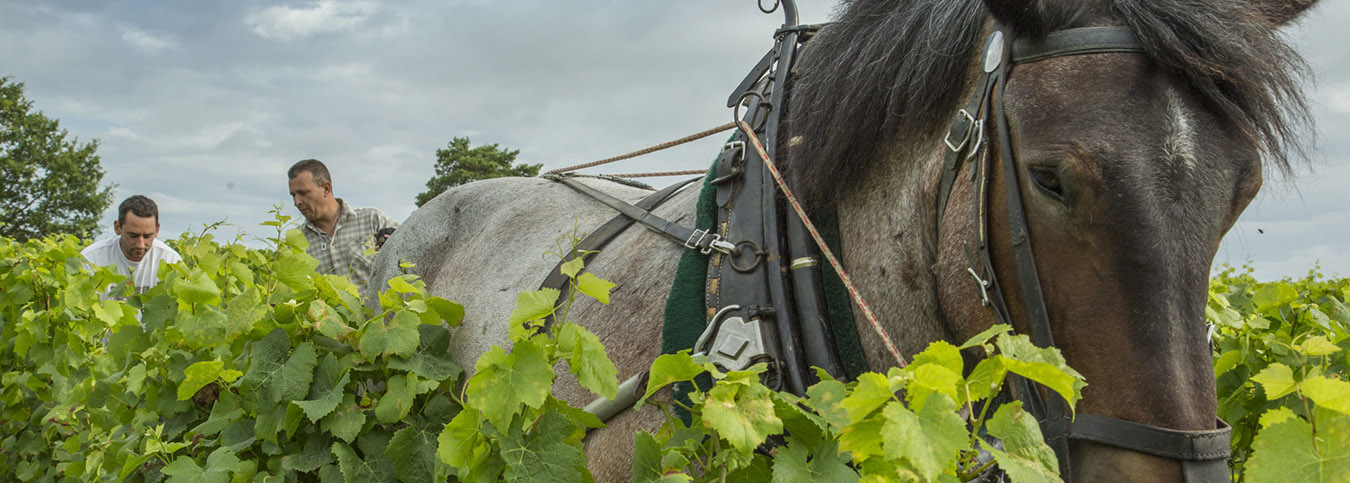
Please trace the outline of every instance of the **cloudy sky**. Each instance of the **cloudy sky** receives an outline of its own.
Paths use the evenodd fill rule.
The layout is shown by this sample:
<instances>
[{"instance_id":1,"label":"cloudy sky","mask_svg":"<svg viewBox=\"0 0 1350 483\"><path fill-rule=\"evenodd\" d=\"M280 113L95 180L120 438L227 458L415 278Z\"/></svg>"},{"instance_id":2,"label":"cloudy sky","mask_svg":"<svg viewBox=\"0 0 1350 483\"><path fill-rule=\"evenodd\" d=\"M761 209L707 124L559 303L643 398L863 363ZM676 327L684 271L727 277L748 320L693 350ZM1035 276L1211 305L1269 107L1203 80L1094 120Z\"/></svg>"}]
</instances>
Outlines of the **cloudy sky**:
<instances>
[{"instance_id":1,"label":"cloudy sky","mask_svg":"<svg viewBox=\"0 0 1350 483\"><path fill-rule=\"evenodd\" d=\"M297 159L319 158L333 170L335 193L355 206L378 206L400 221L414 210L413 200L432 173L436 150L457 136L520 150L519 160L555 168L620 154L730 121L724 99L769 46L782 15L762 15L751 0L682 0L674 2L601 0L405 0L397 2L360 0L187 2L0 0L0 73L26 84L26 96L81 141L97 139L107 181L117 184L116 199L143 193L159 202L165 237L225 219L232 225L217 236L266 234L260 223L274 203L299 218L287 196L285 169ZM1326 1L1287 33L1314 66L1317 82L1310 87L1320 134L1316 156L1289 180L1273 178L1222 245L1215 263L1252 263L1261 279L1300 275L1319 262L1325 272L1350 276L1350 138L1343 135L1350 126L1350 54L1338 29L1350 23L1350 2ZM704 168L714 157L721 136L624 163L617 172ZM833 1L799 0L804 23L827 21ZM109 235L116 207L105 215Z\"/></svg>"}]
</instances>

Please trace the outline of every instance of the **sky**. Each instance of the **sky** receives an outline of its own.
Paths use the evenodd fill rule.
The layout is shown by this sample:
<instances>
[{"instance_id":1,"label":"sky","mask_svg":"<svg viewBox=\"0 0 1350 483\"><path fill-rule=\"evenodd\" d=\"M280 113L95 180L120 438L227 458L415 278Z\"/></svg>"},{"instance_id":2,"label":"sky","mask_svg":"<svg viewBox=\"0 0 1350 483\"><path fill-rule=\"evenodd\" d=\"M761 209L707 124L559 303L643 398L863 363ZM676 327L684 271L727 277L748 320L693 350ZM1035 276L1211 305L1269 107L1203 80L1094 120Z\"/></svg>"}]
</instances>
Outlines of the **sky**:
<instances>
[{"instance_id":1,"label":"sky","mask_svg":"<svg viewBox=\"0 0 1350 483\"><path fill-rule=\"evenodd\" d=\"M675 2L600 0L463 0L190 1L0 0L0 74L26 84L26 97L82 143L97 139L106 182L116 183L114 204L103 216L109 237L118 202L131 194L145 194L159 203L163 238L225 220L217 238L265 236L273 205L299 219L287 196L286 168L299 159L318 158L330 166L335 194L355 206L379 207L399 221L415 211L414 199L432 175L436 152L456 136L520 151L518 161L543 164L545 170L615 156L731 121L725 98L769 46L783 15L760 13L753 0L682 0ZM1323 1L1285 32L1314 69L1308 92L1318 122L1314 154L1289 177L1273 175L1218 249L1215 264L1251 265L1258 279L1300 277L1317 264L1326 275L1350 276L1350 136L1338 135L1350 129L1350 55L1342 28L1350 22L1350 2ZM723 136L714 137L591 172L607 173L702 169L712 162ZM802 23L827 22L834 2L799 0Z\"/></svg>"}]
</instances>

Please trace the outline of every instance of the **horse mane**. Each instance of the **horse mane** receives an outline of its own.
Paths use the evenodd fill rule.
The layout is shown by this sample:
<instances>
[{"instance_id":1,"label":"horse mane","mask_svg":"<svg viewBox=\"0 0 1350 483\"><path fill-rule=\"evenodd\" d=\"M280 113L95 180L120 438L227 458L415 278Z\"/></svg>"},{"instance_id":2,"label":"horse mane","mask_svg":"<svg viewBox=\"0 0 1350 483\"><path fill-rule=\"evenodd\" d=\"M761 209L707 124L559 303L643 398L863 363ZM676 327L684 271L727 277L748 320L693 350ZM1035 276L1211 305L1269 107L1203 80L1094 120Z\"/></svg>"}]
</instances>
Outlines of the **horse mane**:
<instances>
[{"instance_id":1,"label":"horse mane","mask_svg":"<svg viewBox=\"0 0 1350 483\"><path fill-rule=\"evenodd\" d=\"M966 92L972 63L980 46L987 13L982 0L852 0L832 24L822 29L810 42L795 67L784 131L790 140L783 163L795 192L811 206L823 206L862 178L883 150L901 139L931 139L948 126ZM1307 151L1299 139L1312 122L1300 83L1310 70L1301 58L1279 35L1268 14L1256 7L1229 0L1110 0L1108 7L1114 21L1132 28L1156 64L1189 85L1206 105L1243 132L1283 173L1290 171L1291 150L1301 158ZM1082 5L1076 1L1039 1L1040 28L1027 30L1028 34L1080 26Z\"/></svg>"}]
</instances>

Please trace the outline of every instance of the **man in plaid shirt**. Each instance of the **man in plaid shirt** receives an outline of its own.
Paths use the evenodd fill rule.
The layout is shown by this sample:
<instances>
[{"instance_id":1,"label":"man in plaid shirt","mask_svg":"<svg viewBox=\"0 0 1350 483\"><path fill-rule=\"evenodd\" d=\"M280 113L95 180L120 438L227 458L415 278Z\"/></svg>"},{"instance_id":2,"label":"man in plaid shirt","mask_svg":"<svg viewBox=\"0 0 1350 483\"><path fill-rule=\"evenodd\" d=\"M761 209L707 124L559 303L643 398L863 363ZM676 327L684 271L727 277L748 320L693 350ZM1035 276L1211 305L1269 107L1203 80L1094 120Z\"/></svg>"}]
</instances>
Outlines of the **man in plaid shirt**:
<instances>
[{"instance_id":1,"label":"man in plaid shirt","mask_svg":"<svg viewBox=\"0 0 1350 483\"><path fill-rule=\"evenodd\" d=\"M289 190L295 206L307 220L301 229L309 243L307 253L319 261L317 272L345 275L358 286L365 284L370 277L373 256L366 256L365 249L372 247L378 249L399 224L377 208L355 208L333 195L330 173L323 163L315 159L306 159L296 163L288 170Z\"/></svg>"}]
</instances>

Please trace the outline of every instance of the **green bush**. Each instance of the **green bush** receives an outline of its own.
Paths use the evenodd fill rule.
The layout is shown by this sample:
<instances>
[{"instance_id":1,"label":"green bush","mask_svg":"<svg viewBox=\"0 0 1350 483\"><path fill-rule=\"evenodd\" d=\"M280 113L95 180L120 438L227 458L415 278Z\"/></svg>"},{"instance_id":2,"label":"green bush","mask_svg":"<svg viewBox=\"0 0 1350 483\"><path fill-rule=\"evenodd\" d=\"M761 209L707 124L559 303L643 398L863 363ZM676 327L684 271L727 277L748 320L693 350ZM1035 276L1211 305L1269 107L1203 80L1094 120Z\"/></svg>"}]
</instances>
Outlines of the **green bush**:
<instances>
[{"instance_id":1,"label":"green bush","mask_svg":"<svg viewBox=\"0 0 1350 483\"><path fill-rule=\"evenodd\" d=\"M160 267L162 283L142 295L133 293L108 269L89 269L78 254L85 242L68 236L20 242L0 240L0 473L22 481L527 481L588 480L582 438L599 420L552 397L553 369L563 360L584 387L609 398L617 392L616 370L597 337L567 317L571 301L555 307L556 290L523 292L509 321L512 351L494 348L477 362L471 378L446 353L464 308L426 292L425 284L410 274L395 278L377 300L364 300L346 278L315 273L303 239L277 211L273 235L260 250L215 240L209 229L174 240L185 261ZM1031 417L1016 403L984 409L1010 373L1029 377L1076 402L1084 383L1053 349L1039 349L1000 325L960 345L934 342L906 368L867 374L850 384L823 378L804 398L771 391L759 382L764 366L726 373L689 353L662 356L653 365L643 405L661 388L710 373L713 383L694 387L687 425L667 403L656 403L669 417L657 431L636 436L634 472L637 481L738 481L891 480L960 481L996 463L1018 481L1056 481L1058 464ZM1229 268L1213 278L1206 315L1213 327L1220 416L1234 425L1234 477L1254 481L1345 481L1350 472L1350 307L1350 280L1320 277L1264 283ZM576 295L608 301L611 285L575 262L565 268ZM967 347L989 355L973 369L958 354ZM1002 438L1001 450L975 435ZM540 330L549 315L556 319L548 331Z\"/></svg>"},{"instance_id":2,"label":"green bush","mask_svg":"<svg viewBox=\"0 0 1350 483\"><path fill-rule=\"evenodd\" d=\"M1236 480L1267 481L1350 481L1350 382L1346 382L1350 358L1350 309L1344 304L1350 296L1350 279L1326 279L1314 269L1304 279L1258 282L1250 274L1249 268L1240 273L1228 266L1211 280L1206 320L1213 326L1219 415L1233 426L1233 457L1230 462Z\"/></svg>"}]
</instances>

